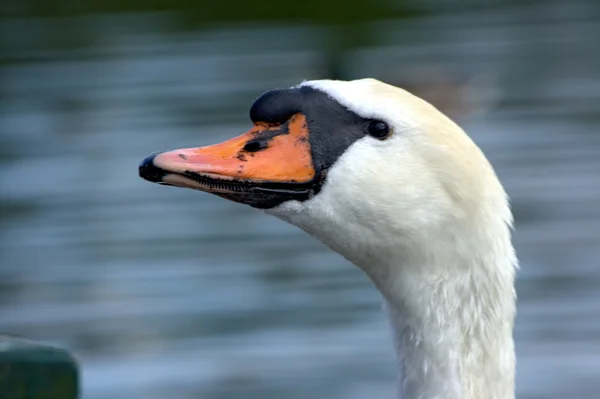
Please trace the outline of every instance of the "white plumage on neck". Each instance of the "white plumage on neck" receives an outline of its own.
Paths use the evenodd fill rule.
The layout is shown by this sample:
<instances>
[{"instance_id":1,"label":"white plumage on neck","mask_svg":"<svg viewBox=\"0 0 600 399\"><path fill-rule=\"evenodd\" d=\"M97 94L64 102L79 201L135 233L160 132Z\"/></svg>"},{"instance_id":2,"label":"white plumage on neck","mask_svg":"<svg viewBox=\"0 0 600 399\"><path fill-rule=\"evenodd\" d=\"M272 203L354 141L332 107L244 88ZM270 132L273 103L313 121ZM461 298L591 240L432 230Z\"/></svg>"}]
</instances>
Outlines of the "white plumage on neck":
<instances>
[{"instance_id":1,"label":"white plumage on neck","mask_svg":"<svg viewBox=\"0 0 600 399\"><path fill-rule=\"evenodd\" d=\"M321 192L306 202L288 201L268 212L303 229L364 270L383 295L394 332L399 376L399 397L405 399L513 399L515 358L512 334L515 305L514 277L517 264L511 242L510 230L512 219L506 195L491 166L478 148L459 127L428 103L402 90L369 78L352 82L316 81L303 83L326 93L362 117L385 120L393 129L393 136L383 142L367 137L352 144L330 169Z\"/></svg>"}]
</instances>

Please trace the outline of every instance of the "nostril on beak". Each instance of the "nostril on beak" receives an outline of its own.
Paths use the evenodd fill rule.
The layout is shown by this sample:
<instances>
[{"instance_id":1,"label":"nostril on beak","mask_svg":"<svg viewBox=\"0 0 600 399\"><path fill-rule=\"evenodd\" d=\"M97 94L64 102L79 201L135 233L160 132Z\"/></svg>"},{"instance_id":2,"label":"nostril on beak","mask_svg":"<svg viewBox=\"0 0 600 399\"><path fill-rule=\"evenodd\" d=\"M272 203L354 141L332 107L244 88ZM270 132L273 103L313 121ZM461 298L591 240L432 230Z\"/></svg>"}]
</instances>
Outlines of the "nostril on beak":
<instances>
[{"instance_id":1,"label":"nostril on beak","mask_svg":"<svg viewBox=\"0 0 600 399\"><path fill-rule=\"evenodd\" d=\"M247 142L243 149L247 152L256 152L267 148L269 146L268 145L267 141L263 140L252 140L248 142Z\"/></svg>"},{"instance_id":2,"label":"nostril on beak","mask_svg":"<svg viewBox=\"0 0 600 399\"><path fill-rule=\"evenodd\" d=\"M154 153L146 157L140 162L139 167L139 176L144 179L148 181L156 183L161 182L165 174L165 171L159 168L154 165L154 160L158 153Z\"/></svg>"}]
</instances>

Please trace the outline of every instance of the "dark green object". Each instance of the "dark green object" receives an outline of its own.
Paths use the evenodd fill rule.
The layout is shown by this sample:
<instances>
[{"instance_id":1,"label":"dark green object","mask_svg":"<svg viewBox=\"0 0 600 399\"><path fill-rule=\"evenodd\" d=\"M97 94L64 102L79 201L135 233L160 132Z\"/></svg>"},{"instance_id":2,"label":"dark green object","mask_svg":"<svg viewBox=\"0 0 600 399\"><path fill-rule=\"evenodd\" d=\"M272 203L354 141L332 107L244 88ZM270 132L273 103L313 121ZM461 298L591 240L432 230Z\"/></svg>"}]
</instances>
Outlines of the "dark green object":
<instances>
[{"instance_id":1,"label":"dark green object","mask_svg":"<svg viewBox=\"0 0 600 399\"><path fill-rule=\"evenodd\" d=\"M0 335L0 399L77 399L79 390L78 375L78 367L76 361L66 350L14 337Z\"/></svg>"}]
</instances>

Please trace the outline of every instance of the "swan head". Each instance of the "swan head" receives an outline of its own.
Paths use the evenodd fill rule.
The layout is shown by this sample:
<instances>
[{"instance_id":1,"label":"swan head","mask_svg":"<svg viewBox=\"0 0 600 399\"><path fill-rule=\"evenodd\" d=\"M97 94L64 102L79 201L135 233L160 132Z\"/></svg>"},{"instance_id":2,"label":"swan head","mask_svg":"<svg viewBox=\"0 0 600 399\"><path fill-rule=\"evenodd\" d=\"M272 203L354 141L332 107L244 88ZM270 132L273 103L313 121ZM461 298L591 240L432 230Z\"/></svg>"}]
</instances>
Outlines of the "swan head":
<instances>
[{"instance_id":1,"label":"swan head","mask_svg":"<svg viewBox=\"0 0 600 399\"><path fill-rule=\"evenodd\" d=\"M496 226L502 232L512 221L505 194L492 168L480 150L458 126L427 102L401 89L373 79L362 79L353 81L310 80L292 88L266 92L255 101L250 110L253 127L247 132L223 143L205 147L180 149L151 155L142 161L139 171L142 178L157 183L201 190L263 210L303 229L367 271L373 277L388 274L386 270L371 270L369 264L390 262L408 263L415 257L431 257L431 248L462 247L466 251L477 244L464 238L486 234L485 225Z\"/></svg>"},{"instance_id":2,"label":"swan head","mask_svg":"<svg viewBox=\"0 0 600 399\"><path fill-rule=\"evenodd\" d=\"M506 195L491 166L481 151L458 126L427 102L403 90L371 78L347 82L326 80L309 81L288 89L267 92L257 99L249 111L254 127L240 136L212 146L176 150L149 155L140 163L139 176L151 182L200 190L261 209L307 231L366 272L384 296L396 336L401 397L410 398L440 397L453 398L474 398L479 397L514 398L514 353L511 333L515 309L514 274L516 263L510 237L511 216Z\"/></svg>"}]
</instances>

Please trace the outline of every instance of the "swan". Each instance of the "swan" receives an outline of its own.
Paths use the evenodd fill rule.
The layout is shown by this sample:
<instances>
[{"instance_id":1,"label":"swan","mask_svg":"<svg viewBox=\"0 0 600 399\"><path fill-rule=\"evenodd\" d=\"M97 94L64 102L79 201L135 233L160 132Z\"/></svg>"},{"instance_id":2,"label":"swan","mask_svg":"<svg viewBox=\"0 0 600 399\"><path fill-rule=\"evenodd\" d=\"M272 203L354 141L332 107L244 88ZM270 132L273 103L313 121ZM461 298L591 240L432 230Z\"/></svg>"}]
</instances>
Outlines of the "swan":
<instances>
[{"instance_id":1,"label":"swan","mask_svg":"<svg viewBox=\"0 0 600 399\"><path fill-rule=\"evenodd\" d=\"M515 356L513 331L516 303L514 280L518 264L511 240L513 221L507 195L485 155L459 126L427 102L399 88L371 78L351 81L322 80L306 81L294 87L267 91L252 104L249 114L254 126L246 133L217 145L150 154L139 165L139 175L150 182L200 190L260 209L306 231L361 269L382 295L393 333L398 373L398 398L408 399L514 399Z\"/></svg>"}]
</instances>

